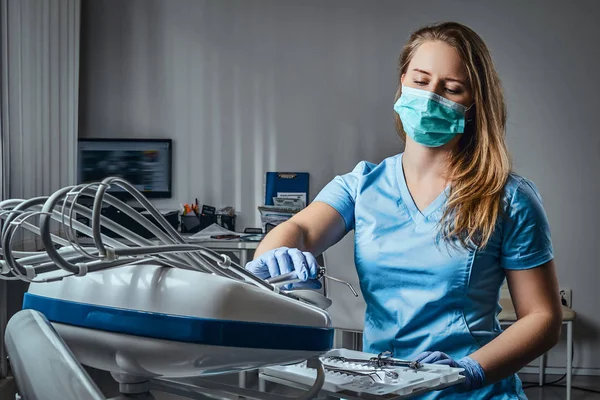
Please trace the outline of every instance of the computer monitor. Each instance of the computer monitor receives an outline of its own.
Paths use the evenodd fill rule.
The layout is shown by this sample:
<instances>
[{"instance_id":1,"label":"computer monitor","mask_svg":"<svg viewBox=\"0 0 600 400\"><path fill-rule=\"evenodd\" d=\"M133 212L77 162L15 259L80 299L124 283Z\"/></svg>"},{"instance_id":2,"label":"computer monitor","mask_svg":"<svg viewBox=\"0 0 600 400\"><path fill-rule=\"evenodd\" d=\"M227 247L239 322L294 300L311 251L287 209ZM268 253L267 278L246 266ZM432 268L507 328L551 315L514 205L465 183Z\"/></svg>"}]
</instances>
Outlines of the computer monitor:
<instances>
[{"instance_id":1,"label":"computer monitor","mask_svg":"<svg viewBox=\"0 0 600 400\"><path fill-rule=\"evenodd\" d=\"M115 139L93 138L79 138L78 143L78 184L99 182L108 177L120 177L132 184L148 198L172 198L172 139ZM132 199L122 188L113 185L107 192L119 198Z\"/></svg>"}]
</instances>

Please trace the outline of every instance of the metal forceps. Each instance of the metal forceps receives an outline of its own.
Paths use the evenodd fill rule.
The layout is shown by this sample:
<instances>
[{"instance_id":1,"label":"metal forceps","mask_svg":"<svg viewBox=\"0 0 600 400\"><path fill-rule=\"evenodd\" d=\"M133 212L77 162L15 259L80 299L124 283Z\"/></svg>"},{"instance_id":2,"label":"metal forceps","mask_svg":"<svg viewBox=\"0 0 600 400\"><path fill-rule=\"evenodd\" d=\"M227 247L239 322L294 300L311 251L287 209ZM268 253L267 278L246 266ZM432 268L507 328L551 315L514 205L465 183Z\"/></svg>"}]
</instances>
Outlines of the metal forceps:
<instances>
[{"instance_id":1,"label":"metal forceps","mask_svg":"<svg viewBox=\"0 0 600 400\"><path fill-rule=\"evenodd\" d=\"M298 282L302 282L302 280L298 279L296 272L292 270L292 272L267 279L265 280L269 283L273 285L281 286ZM352 285L348 282L327 275L325 267L318 266L316 279L324 278L327 279L344 284L350 289L355 297L359 296Z\"/></svg>"},{"instance_id":2,"label":"metal forceps","mask_svg":"<svg viewBox=\"0 0 600 400\"><path fill-rule=\"evenodd\" d=\"M399 375L397 372L389 370L374 369L372 370L353 370L324 364L324 370L331 372L336 372L353 376L366 376L370 378L374 382L376 382L374 376L379 378L378 372L383 372L387 378L394 379L398 379Z\"/></svg>"},{"instance_id":3,"label":"metal forceps","mask_svg":"<svg viewBox=\"0 0 600 400\"><path fill-rule=\"evenodd\" d=\"M403 360L392 358L392 353L388 351L381 353L376 357L373 357L367 360L363 359L354 359L338 356L330 356L326 358L336 361L343 362L354 363L382 368L399 367L406 367L412 369L418 369L422 368L422 363L415 361Z\"/></svg>"},{"instance_id":4,"label":"metal forceps","mask_svg":"<svg viewBox=\"0 0 600 400\"><path fill-rule=\"evenodd\" d=\"M375 362L381 367L407 367L413 369L419 369L423 366L419 361L402 360L393 358L393 352L388 351L380 353L377 357L370 358Z\"/></svg>"}]
</instances>

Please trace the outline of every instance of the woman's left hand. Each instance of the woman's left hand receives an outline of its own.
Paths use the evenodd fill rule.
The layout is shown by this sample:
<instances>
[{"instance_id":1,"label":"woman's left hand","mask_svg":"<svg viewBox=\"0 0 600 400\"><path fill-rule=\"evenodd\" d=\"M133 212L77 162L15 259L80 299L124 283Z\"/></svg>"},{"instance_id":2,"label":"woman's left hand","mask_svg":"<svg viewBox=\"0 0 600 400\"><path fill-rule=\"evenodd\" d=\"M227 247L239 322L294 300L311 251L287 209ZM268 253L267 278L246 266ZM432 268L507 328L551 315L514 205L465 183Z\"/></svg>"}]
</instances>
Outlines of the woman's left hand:
<instances>
[{"instance_id":1,"label":"woman's left hand","mask_svg":"<svg viewBox=\"0 0 600 400\"><path fill-rule=\"evenodd\" d=\"M413 360L425 364L430 364L447 365L456 368L460 368L464 369L465 382L464 383L468 390L475 390L484 386L485 382L485 375L484 371L479 363L473 359L467 356L457 360L453 359L445 353L437 351L428 351L420 354Z\"/></svg>"}]
</instances>

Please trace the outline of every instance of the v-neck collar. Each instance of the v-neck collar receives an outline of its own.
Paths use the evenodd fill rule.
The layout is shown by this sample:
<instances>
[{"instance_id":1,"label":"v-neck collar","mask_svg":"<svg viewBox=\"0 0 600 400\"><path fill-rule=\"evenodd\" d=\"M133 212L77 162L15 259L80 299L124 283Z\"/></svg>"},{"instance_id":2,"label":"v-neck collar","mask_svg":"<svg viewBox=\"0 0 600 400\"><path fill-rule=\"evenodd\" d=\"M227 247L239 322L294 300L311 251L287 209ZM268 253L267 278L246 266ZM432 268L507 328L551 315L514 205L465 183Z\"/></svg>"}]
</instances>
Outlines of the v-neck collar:
<instances>
[{"instance_id":1,"label":"v-neck collar","mask_svg":"<svg viewBox=\"0 0 600 400\"><path fill-rule=\"evenodd\" d=\"M450 188L449 184L422 212L417 206L411 194L407 184L402 163L403 152L397 159L396 174L402 200L406 207L411 217L415 223L420 222L428 217L442 206L446 201Z\"/></svg>"}]
</instances>

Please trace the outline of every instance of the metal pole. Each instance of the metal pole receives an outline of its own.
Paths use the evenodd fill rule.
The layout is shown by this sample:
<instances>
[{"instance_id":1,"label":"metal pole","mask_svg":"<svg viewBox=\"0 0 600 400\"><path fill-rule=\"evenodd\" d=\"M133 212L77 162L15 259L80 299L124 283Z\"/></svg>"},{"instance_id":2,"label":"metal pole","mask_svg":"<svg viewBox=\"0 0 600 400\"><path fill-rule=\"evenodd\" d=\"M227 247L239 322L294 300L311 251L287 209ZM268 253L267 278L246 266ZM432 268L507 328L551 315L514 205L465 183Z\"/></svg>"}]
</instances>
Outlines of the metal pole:
<instances>
[{"instance_id":1,"label":"metal pole","mask_svg":"<svg viewBox=\"0 0 600 400\"><path fill-rule=\"evenodd\" d=\"M566 399L571 400L572 390L572 368L573 346L573 322L568 320L567 325L567 376Z\"/></svg>"}]
</instances>

